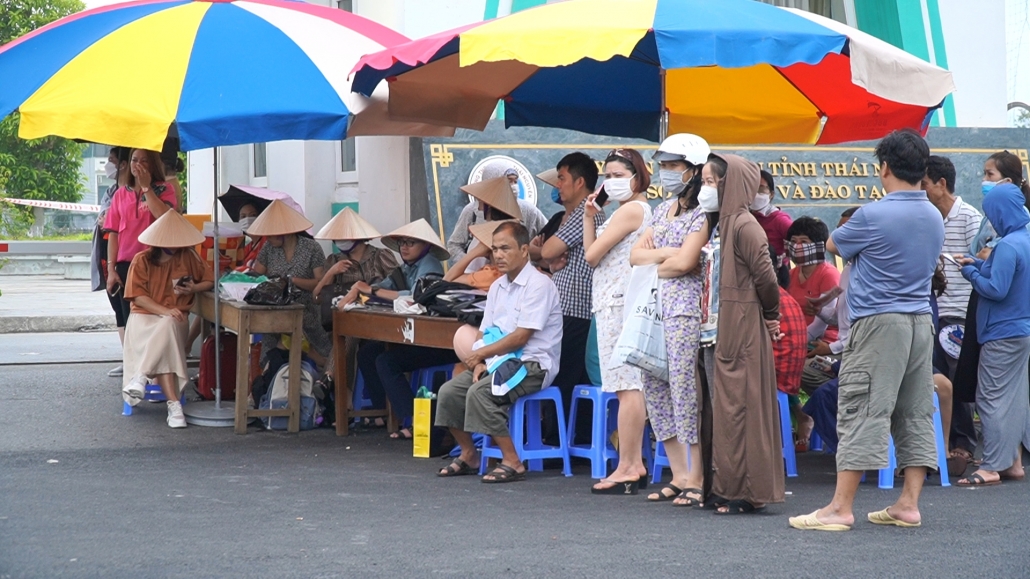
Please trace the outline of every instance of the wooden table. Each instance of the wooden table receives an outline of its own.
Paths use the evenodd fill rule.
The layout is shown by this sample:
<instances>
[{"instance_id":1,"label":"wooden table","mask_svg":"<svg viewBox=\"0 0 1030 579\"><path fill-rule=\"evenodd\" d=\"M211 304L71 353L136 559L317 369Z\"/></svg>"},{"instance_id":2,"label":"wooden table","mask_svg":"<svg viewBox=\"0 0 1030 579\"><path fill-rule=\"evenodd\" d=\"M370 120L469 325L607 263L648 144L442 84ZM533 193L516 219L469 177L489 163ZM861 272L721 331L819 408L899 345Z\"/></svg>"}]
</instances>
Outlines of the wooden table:
<instances>
[{"instance_id":1,"label":"wooden table","mask_svg":"<svg viewBox=\"0 0 1030 579\"><path fill-rule=\"evenodd\" d=\"M335 309L333 315L333 334L335 367L334 372L336 416L336 431L339 436L347 436L350 419L357 417L389 417L389 410L371 410L357 411L353 410L351 386L347 381L347 338L375 340L383 342L415 345L453 350L453 338L456 331L464 324L456 319L421 315L399 314L383 308L360 308L344 312Z\"/></svg>"},{"instance_id":2,"label":"wooden table","mask_svg":"<svg viewBox=\"0 0 1030 579\"><path fill-rule=\"evenodd\" d=\"M220 299L220 322L223 327L237 335L237 363L235 417L235 434L246 434L248 421L254 417L288 417L288 432L298 432L300 424L300 383L304 304L294 304L283 306L261 306ZM272 410L248 409L247 404L251 382L249 357L251 334L291 334L291 342L289 354L289 388L287 408ZM214 295L211 291L198 294L193 311L205 321L205 336L214 320Z\"/></svg>"}]
</instances>

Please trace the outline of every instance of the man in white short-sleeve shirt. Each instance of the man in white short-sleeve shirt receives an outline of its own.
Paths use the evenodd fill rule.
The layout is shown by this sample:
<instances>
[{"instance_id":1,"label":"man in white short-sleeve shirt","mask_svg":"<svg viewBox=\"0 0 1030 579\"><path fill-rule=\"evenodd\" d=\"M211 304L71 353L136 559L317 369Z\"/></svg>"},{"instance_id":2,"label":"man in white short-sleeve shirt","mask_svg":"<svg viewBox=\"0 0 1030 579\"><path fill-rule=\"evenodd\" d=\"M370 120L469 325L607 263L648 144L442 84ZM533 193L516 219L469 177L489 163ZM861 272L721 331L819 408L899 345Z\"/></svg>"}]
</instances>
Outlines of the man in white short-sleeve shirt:
<instances>
[{"instance_id":1,"label":"man in white short-sleeve shirt","mask_svg":"<svg viewBox=\"0 0 1030 579\"><path fill-rule=\"evenodd\" d=\"M502 462L482 479L488 483L510 482L525 479L525 469L516 452L508 427L508 408L518 397L534 393L550 385L558 371L563 331L562 312L558 292L553 282L530 264L529 249L530 236L526 227L513 221L499 224L493 235L493 258L495 266L504 274L490 286L483 319L473 350L463 361L468 369L441 386L438 397L436 425L448 428L461 448L461 454L437 475L443 477L476 474L479 461L471 433L478 432L490 435L502 452ZM504 395L494 395L492 385L499 381L513 385ZM513 366L522 368L509 377L507 369ZM492 375L488 368L496 369Z\"/></svg>"}]
</instances>

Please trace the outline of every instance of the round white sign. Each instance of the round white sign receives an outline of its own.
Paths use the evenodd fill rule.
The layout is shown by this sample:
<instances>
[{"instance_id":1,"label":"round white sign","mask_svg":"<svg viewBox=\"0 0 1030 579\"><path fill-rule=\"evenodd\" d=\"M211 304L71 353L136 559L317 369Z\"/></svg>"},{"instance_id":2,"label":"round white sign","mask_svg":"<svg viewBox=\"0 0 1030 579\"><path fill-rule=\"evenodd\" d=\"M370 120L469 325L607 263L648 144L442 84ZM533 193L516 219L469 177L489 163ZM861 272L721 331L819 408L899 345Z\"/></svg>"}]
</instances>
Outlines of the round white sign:
<instances>
[{"instance_id":1,"label":"round white sign","mask_svg":"<svg viewBox=\"0 0 1030 579\"><path fill-rule=\"evenodd\" d=\"M537 189L534 175L520 162L510 157L503 155L492 155L483 159L476 164L469 175L468 184L478 183L483 180L484 169L490 168L492 173L488 178L492 178L503 175L506 169L513 168L518 172L518 193L520 199L527 201L535 206L537 202ZM471 195L468 200L472 201Z\"/></svg>"}]
</instances>

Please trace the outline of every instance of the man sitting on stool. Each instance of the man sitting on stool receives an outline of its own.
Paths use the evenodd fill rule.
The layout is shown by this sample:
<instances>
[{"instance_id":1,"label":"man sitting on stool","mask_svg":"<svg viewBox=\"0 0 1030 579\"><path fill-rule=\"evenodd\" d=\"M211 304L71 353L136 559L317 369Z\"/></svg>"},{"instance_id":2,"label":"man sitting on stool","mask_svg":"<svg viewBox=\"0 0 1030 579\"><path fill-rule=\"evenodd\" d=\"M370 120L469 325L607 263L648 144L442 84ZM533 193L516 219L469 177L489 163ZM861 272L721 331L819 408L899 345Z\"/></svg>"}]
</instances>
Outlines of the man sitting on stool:
<instances>
[{"instance_id":1,"label":"man sitting on stool","mask_svg":"<svg viewBox=\"0 0 1030 579\"><path fill-rule=\"evenodd\" d=\"M507 424L507 409L518 397L535 393L551 384L558 370L562 336L562 315L558 292L551 279L529 264L529 233L525 226L514 222L504 222L498 226L492 237L493 262L503 275L492 284L488 293L484 315L473 351L462 361L469 369L444 384L439 391L436 425L449 428L461 448L461 455L437 474L442 477L476 474L478 460L471 433L478 432L491 436L502 452L502 462L482 480L486 483L514 482L525 478L525 469L515 449ZM499 397L493 394L493 382L518 385ZM498 364L503 357L510 354L513 358ZM518 371L519 361L525 373ZM497 370L490 374L488 367Z\"/></svg>"}]
</instances>

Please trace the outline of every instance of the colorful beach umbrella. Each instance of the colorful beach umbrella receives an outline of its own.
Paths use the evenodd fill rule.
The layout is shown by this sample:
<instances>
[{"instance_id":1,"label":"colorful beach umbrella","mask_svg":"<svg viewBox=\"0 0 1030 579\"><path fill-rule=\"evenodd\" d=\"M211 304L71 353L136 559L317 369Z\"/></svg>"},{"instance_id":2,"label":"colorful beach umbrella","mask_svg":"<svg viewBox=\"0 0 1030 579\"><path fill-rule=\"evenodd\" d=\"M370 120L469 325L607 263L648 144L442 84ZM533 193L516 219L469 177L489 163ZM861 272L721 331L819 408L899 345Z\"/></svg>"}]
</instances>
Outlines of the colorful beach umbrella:
<instances>
[{"instance_id":1,"label":"colorful beach umbrella","mask_svg":"<svg viewBox=\"0 0 1030 579\"><path fill-rule=\"evenodd\" d=\"M389 121L383 92L365 98L351 92L348 74L361 55L409 40L388 28L345 11L299 2L276 0L142 0L82 11L0 46L0 117L20 110L19 136L27 138L55 135L97 142L159 150L173 122L184 151L216 146L293 139L337 140L353 134L442 134L439 127Z\"/></svg>"},{"instance_id":2,"label":"colorful beach umbrella","mask_svg":"<svg viewBox=\"0 0 1030 579\"><path fill-rule=\"evenodd\" d=\"M951 74L878 39L830 19L747 0L568 0L406 43L364 57L355 68L353 89L368 95L384 78L390 85L389 113L394 117L483 130L499 99L504 101L505 125L558 127L591 133L658 140L666 118L668 133L691 132L722 144L787 143L830 143L877 138L896 128L925 129L930 114L954 88Z\"/></svg>"}]
</instances>

